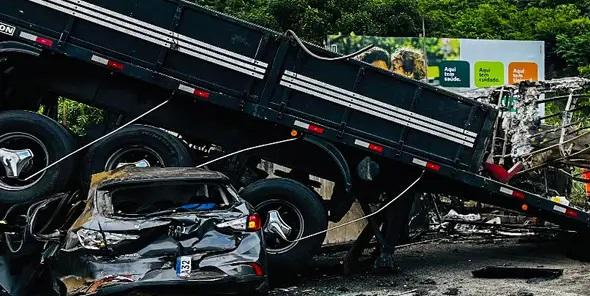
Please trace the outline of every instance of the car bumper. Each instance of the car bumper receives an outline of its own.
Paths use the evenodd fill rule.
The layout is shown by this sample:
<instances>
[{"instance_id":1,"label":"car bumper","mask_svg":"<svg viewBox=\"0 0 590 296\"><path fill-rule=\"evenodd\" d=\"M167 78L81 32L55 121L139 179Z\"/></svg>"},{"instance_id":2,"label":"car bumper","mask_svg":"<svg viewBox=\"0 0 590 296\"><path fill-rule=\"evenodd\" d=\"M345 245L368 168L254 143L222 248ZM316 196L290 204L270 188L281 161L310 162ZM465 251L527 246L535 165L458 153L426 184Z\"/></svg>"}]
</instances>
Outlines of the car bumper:
<instances>
[{"instance_id":1,"label":"car bumper","mask_svg":"<svg viewBox=\"0 0 590 296\"><path fill-rule=\"evenodd\" d=\"M253 276L231 277L227 277L213 279L209 278L205 279L178 279L147 281L128 282L124 283L118 283L101 287L94 295L98 296L107 295L116 295L133 291L144 291L158 295L166 293L195 293L201 291L205 291L211 293L226 295L242 295L254 292L260 292L265 291L268 287L268 281L266 276Z\"/></svg>"}]
</instances>

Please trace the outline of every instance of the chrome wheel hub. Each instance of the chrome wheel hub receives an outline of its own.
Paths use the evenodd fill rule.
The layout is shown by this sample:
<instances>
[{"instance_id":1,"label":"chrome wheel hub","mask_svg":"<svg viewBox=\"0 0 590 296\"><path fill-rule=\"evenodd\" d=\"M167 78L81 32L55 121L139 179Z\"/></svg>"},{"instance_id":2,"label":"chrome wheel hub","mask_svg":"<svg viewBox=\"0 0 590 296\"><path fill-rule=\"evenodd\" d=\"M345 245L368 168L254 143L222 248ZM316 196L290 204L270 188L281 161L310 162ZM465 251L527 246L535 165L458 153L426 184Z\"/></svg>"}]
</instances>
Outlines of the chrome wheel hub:
<instances>
[{"instance_id":1,"label":"chrome wheel hub","mask_svg":"<svg viewBox=\"0 0 590 296\"><path fill-rule=\"evenodd\" d=\"M272 210L268 212L266 225L264 227L264 233L273 233L277 235L283 239L283 240L288 241L288 236L292 233L292 229L282 218L280 214L277 210Z\"/></svg>"},{"instance_id":2,"label":"chrome wheel hub","mask_svg":"<svg viewBox=\"0 0 590 296\"><path fill-rule=\"evenodd\" d=\"M21 173L24 168L27 167L34 156L32 150L28 149L19 150L15 150L0 148L0 162L6 171L6 175L8 178L17 179Z\"/></svg>"}]
</instances>

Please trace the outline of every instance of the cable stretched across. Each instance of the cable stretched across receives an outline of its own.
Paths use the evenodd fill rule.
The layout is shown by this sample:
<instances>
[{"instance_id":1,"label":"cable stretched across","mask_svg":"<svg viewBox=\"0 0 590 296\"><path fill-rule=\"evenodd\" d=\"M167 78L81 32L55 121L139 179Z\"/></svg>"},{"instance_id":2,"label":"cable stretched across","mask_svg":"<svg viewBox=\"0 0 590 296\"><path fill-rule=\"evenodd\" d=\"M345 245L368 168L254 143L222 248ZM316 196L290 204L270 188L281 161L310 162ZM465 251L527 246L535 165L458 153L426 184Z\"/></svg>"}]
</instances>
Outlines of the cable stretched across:
<instances>
[{"instance_id":1,"label":"cable stretched across","mask_svg":"<svg viewBox=\"0 0 590 296\"><path fill-rule=\"evenodd\" d=\"M380 208L376 211L367 215L339 225L311 234L302 237L294 240L286 240L291 243L295 243L307 239L326 233L333 230L338 229L351 224L367 219L378 214L384 210L405 194L412 188L421 180L425 173L424 169L419 177L395 197Z\"/></svg>"},{"instance_id":2,"label":"cable stretched across","mask_svg":"<svg viewBox=\"0 0 590 296\"><path fill-rule=\"evenodd\" d=\"M238 154L249 151L262 148L280 144L297 140L300 138L288 138L290 139L286 139L273 142L259 145L247 148L242 149L222 156L217 158L198 165L197 164L196 168L201 168L210 164L224 159L232 156Z\"/></svg>"},{"instance_id":3,"label":"cable stretched across","mask_svg":"<svg viewBox=\"0 0 590 296\"><path fill-rule=\"evenodd\" d=\"M311 51L297 35L294 31L290 30L286 30L286 34L291 35L294 39L305 52L309 55L315 58L320 60L331 61L345 60L359 55L369 50L374 47L374 45L370 45L364 48L363 48L356 52L343 56L331 58L329 57L323 57L316 54Z\"/></svg>"},{"instance_id":4,"label":"cable stretched across","mask_svg":"<svg viewBox=\"0 0 590 296\"><path fill-rule=\"evenodd\" d=\"M119 131L128 126L136 122L142 118L155 111L169 102L170 100L168 99L149 110L141 114L135 118L116 129L89 143L68 154L56 161L50 164L44 168L24 179L26 182L33 178L62 162L72 156L97 143Z\"/></svg>"}]
</instances>

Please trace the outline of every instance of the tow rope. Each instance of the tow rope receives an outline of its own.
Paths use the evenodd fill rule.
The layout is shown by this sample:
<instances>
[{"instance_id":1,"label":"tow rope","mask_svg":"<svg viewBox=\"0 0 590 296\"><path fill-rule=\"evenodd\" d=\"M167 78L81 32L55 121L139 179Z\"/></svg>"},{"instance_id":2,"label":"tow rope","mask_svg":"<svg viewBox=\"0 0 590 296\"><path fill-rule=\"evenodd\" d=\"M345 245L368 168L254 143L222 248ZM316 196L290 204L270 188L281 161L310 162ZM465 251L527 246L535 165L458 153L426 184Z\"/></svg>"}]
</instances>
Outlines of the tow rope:
<instances>
[{"instance_id":1,"label":"tow rope","mask_svg":"<svg viewBox=\"0 0 590 296\"><path fill-rule=\"evenodd\" d=\"M87 144L68 154L56 161L52 163L28 177L23 180L28 181L33 178L62 162L72 156L97 143L119 131L128 126L136 122L142 118L155 111L168 103L169 103L170 99L168 99L163 102L159 104L151 109L141 114L135 118L114 130L91 142Z\"/></svg>"},{"instance_id":2,"label":"tow rope","mask_svg":"<svg viewBox=\"0 0 590 296\"><path fill-rule=\"evenodd\" d=\"M287 242L292 243L296 243L300 241L314 237L328 232L337 229L344 227L351 224L356 223L363 220L368 219L378 214L384 210L405 194L419 182L425 174L425 170L423 170L419 177L395 197L389 201L381 207L376 211L361 217L339 225L334 226L318 232L304 236L300 238L293 240L286 240Z\"/></svg>"}]
</instances>

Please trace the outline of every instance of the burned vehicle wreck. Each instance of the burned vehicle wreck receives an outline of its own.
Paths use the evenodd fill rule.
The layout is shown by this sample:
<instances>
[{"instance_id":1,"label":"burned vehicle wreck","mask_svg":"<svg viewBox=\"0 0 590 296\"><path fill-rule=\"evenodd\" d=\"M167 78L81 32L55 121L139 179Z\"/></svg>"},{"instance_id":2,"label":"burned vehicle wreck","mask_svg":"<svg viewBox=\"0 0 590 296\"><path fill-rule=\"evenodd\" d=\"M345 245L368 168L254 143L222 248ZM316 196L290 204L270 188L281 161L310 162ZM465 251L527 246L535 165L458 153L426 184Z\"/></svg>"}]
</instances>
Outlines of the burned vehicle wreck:
<instances>
[{"instance_id":1,"label":"burned vehicle wreck","mask_svg":"<svg viewBox=\"0 0 590 296\"><path fill-rule=\"evenodd\" d=\"M267 285L265 252L263 247L260 217L252 211L251 207L239 197L225 176L219 173L193 168L145 168L126 167L110 172L98 174L93 177L86 205L81 214L68 228L61 240L60 245L47 261L55 277L65 284L68 295L108 295L137 290L162 291L193 291L205 289L209 292L223 293L255 294L265 290Z\"/></svg>"}]
</instances>

